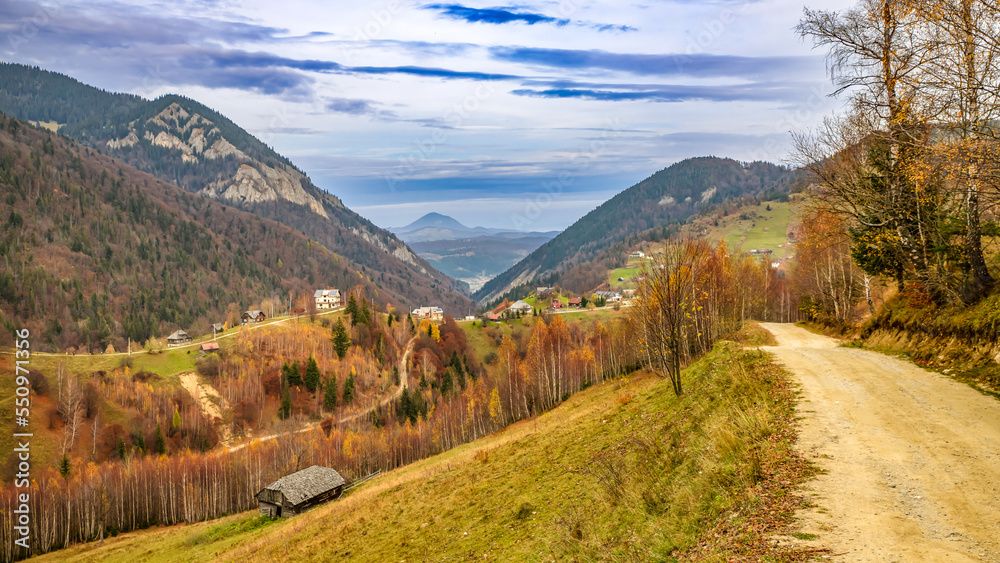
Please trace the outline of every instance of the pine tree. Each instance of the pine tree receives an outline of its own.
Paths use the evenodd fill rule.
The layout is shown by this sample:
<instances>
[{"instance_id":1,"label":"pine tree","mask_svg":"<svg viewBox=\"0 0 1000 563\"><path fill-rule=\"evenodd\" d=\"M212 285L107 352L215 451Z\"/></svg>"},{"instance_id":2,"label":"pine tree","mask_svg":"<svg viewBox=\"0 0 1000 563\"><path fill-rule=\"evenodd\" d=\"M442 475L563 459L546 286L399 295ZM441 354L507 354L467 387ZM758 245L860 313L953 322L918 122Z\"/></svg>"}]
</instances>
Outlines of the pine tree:
<instances>
[{"instance_id":1,"label":"pine tree","mask_svg":"<svg viewBox=\"0 0 1000 563\"><path fill-rule=\"evenodd\" d=\"M351 294L347 305L345 311L350 317L352 326L357 325L358 308L358 304L354 294Z\"/></svg>"},{"instance_id":2,"label":"pine tree","mask_svg":"<svg viewBox=\"0 0 1000 563\"><path fill-rule=\"evenodd\" d=\"M290 386L298 386L302 384L302 378L298 368L297 362L294 361L289 364L289 367L287 381Z\"/></svg>"},{"instance_id":3,"label":"pine tree","mask_svg":"<svg viewBox=\"0 0 1000 563\"><path fill-rule=\"evenodd\" d=\"M324 389L323 408L327 411L332 411L337 407L338 401L337 395L338 391L337 378L334 376L327 378Z\"/></svg>"},{"instance_id":4,"label":"pine tree","mask_svg":"<svg viewBox=\"0 0 1000 563\"><path fill-rule=\"evenodd\" d=\"M279 418L284 420L290 417L292 412L292 403L290 395L289 383L287 379L283 379L281 394L281 401L279 411Z\"/></svg>"},{"instance_id":5,"label":"pine tree","mask_svg":"<svg viewBox=\"0 0 1000 563\"><path fill-rule=\"evenodd\" d=\"M71 471L71 466L69 458L64 454L60 463L59 470L60 475L65 479L68 478Z\"/></svg>"},{"instance_id":6,"label":"pine tree","mask_svg":"<svg viewBox=\"0 0 1000 563\"><path fill-rule=\"evenodd\" d=\"M146 447L143 435L142 435L141 430L134 438L133 440L137 448L141 455L145 455L146 451Z\"/></svg>"},{"instance_id":7,"label":"pine tree","mask_svg":"<svg viewBox=\"0 0 1000 563\"><path fill-rule=\"evenodd\" d=\"M304 383L307 389L311 392L315 392L320 383L320 372L316 360L310 355L305 372Z\"/></svg>"},{"instance_id":8,"label":"pine tree","mask_svg":"<svg viewBox=\"0 0 1000 563\"><path fill-rule=\"evenodd\" d=\"M351 403L354 397L355 387L355 383L354 372L353 368L348 378L345 383L343 393L343 402L346 404Z\"/></svg>"},{"instance_id":9,"label":"pine tree","mask_svg":"<svg viewBox=\"0 0 1000 563\"><path fill-rule=\"evenodd\" d=\"M372 319L368 305L366 300L362 299L358 308L358 313L356 321L351 321L355 324L361 323L359 324L371 325L371 321Z\"/></svg>"},{"instance_id":10,"label":"pine tree","mask_svg":"<svg viewBox=\"0 0 1000 563\"><path fill-rule=\"evenodd\" d=\"M334 327L332 341L336 352L340 360L344 358L351 344L347 330L342 320L338 320L337 324Z\"/></svg>"},{"instance_id":11,"label":"pine tree","mask_svg":"<svg viewBox=\"0 0 1000 563\"><path fill-rule=\"evenodd\" d=\"M164 455L166 452L165 438L164 437L161 426L158 424L157 426L154 445L154 452L158 455Z\"/></svg>"}]
</instances>

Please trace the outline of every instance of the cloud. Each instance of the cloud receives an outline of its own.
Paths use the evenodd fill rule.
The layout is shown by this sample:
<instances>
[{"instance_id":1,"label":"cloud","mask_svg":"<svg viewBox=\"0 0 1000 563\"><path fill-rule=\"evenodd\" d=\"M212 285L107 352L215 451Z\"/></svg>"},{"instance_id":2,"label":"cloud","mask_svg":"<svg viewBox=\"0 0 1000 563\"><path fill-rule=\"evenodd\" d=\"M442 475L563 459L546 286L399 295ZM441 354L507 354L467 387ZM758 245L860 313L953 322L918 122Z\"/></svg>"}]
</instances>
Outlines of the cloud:
<instances>
[{"instance_id":1,"label":"cloud","mask_svg":"<svg viewBox=\"0 0 1000 563\"><path fill-rule=\"evenodd\" d=\"M328 101L325 107L329 111L354 115L367 115L379 112L374 106L373 102L369 100L357 99L335 98Z\"/></svg>"},{"instance_id":2,"label":"cloud","mask_svg":"<svg viewBox=\"0 0 1000 563\"><path fill-rule=\"evenodd\" d=\"M779 57L773 56L751 57L727 55L697 54L631 54L613 53L601 50L575 50L521 47L492 47L489 53L495 60L560 69L587 70L596 69L623 72L641 76L688 76L705 78L724 77L755 77L794 73L815 67L816 61L813 57Z\"/></svg>"},{"instance_id":3,"label":"cloud","mask_svg":"<svg viewBox=\"0 0 1000 563\"><path fill-rule=\"evenodd\" d=\"M597 31L604 32L634 32L638 31L638 28L626 25L606 24L592 24L591 28Z\"/></svg>"},{"instance_id":4,"label":"cloud","mask_svg":"<svg viewBox=\"0 0 1000 563\"><path fill-rule=\"evenodd\" d=\"M758 83L702 86L673 84L669 85L643 84L597 84L575 83L568 81L551 82L551 88L525 88L515 89L511 93L515 95L539 98L574 99L601 101L643 101L672 103L694 101L730 102L737 101L771 101L785 99L793 100L801 95L801 90L792 84L776 83ZM544 82L530 82L527 84L544 84Z\"/></svg>"},{"instance_id":5,"label":"cloud","mask_svg":"<svg viewBox=\"0 0 1000 563\"><path fill-rule=\"evenodd\" d=\"M567 19L556 18L537 13L514 11L515 7L502 7L482 9L473 8L456 4L430 4L421 7L426 10L437 11L442 15L451 19L465 21L471 23L484 23L497 25L512 23L523 23L529 25L534 25L540 23L549 23L558 26L564 26L571 22Z\"/></svg>"}]
</instances>

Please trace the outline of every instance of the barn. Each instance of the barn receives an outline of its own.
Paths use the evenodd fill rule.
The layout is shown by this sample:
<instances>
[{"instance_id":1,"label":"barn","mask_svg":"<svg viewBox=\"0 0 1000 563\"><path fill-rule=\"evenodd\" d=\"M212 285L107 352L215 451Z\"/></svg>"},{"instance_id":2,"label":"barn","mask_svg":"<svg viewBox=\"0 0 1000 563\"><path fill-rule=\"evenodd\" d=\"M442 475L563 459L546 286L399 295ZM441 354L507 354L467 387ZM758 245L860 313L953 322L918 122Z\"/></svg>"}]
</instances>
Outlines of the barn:
<instances>
[{"instance_id":1,"label":"barn","mask_svg":"<svg viewBox=\"0 0 1000 563\"><path fill-rule=\"evenodd\" d=\"M346 484L342 476L332 468L315 465L282 477L259 491L255 496L258 501L260 514L274 517L289 517L332 499L338 498L343 492Z\"/></svg>"}]
</instances>

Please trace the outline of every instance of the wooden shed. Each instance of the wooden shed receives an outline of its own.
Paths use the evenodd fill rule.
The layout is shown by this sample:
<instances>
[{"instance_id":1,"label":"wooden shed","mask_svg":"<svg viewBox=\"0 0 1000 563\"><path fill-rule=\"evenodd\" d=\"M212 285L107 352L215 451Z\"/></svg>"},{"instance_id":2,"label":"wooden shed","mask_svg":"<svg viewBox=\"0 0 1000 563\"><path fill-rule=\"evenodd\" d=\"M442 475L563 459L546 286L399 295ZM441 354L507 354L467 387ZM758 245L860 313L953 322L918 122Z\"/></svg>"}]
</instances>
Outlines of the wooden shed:
<instances>
[{"instance_id":1,"label":"wooden shed","mask_svg":"<svg viewBox=\"0 0 1000 563\"><path fill-rule=\"evenodd\" d=\"M295 515L324 502L337 498L343 493L346 483L342 476L332 468L314 465L310 467L282 477L259 491L255 496L258 501L260 514L275 517L287 517Z\"/></svg>"}]
</instances>

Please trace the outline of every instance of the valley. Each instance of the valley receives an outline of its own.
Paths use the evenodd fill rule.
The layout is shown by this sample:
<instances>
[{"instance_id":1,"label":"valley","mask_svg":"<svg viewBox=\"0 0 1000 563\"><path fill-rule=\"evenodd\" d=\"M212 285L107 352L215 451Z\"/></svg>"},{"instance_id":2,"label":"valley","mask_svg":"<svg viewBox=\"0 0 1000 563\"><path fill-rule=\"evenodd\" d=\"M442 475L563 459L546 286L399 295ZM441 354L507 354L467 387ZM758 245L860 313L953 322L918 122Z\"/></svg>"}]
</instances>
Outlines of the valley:
<instances>
[{"instance_id":1,"label":"valley","mask_svg":"<svg viewBox=\"0 0 1000 563\"><path fill-rule=\"evenodd\" d=\"M211 561L475 561L839 563L1000 562L1000 106L1000 4L987 2L852 0L820 8L771 0L730 5L690 2L480 5L411 3L154 3L0 2L0 417L10 431L0 436L0 562Z\"/></svg>"}]
</instances>

